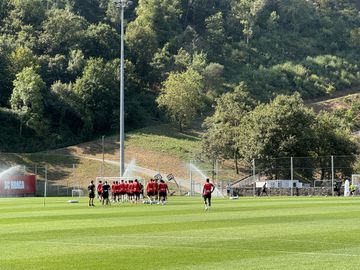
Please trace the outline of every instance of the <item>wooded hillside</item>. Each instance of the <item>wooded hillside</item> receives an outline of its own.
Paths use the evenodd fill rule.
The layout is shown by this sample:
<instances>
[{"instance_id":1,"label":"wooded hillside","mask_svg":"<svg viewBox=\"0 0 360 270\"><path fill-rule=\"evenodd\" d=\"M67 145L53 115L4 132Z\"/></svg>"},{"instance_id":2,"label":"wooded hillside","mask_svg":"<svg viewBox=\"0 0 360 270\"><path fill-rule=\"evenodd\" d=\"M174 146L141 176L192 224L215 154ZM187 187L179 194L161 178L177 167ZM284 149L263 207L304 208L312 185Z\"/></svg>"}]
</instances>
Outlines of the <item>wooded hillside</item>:
<instances>
[{"instance_id":1,"label":"wooded hillside","mask_svg":"<svg viewBox=\"0 0 360 270\"><path fill-rule=\"evenodd\" d=\"M280 94L290 95L297 91L303 99L324 96L358 85L360 81L360 18L358 1L342 0L138 0L125 10L126 22L125 51L126 59L125 92L126 128L130 129L143 126L154 121L164 121L164 112L182 128L200 115L211 114L217 100L225 93L231 93L241 88L254 103L267 102ZM0 151L34 151L73 144L105 134L114 133L118 130L120 29L119 11L111 0L0 0Z\"/></svg>"}]
</instances>

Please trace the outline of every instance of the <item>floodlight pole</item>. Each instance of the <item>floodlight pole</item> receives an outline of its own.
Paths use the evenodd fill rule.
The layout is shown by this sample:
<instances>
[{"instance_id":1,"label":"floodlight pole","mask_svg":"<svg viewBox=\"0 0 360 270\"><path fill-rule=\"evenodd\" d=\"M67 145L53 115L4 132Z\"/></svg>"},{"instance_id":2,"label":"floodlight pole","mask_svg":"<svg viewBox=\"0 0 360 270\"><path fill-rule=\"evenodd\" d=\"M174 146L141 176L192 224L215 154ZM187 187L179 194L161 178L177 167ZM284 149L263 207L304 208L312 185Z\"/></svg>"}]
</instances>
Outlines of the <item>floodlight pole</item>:
<instances>
[{"instance_id":1,"label":"floodlight pole","mask_svg":"<svg viewBox=\"0 0 360 270\"><path fill-rule=\"evenodd\" d=\"M122 177L124 173L124 141L125 137L124 132L124 11L125 7L129 4L129 0L114 0L115 4L122 10L120 10L121 28L121 57L120 62L121 60L120 67L120 134L119 138L120 150L119 156L120 162L120 177Z\"/></svg>"}]
</instances>

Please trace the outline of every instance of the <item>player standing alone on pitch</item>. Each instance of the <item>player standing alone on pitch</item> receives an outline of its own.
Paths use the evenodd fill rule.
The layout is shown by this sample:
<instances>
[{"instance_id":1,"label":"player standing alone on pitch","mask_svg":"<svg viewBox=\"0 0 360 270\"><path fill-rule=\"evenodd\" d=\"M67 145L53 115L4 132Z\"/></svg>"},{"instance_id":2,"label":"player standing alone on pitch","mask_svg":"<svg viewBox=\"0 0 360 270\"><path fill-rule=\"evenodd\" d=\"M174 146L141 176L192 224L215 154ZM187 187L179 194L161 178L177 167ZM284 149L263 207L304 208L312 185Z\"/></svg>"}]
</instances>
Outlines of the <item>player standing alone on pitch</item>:
<instances>
[{"instance_id":1,"label":"player standing alone on pitch","mask_svg":"<svg viewBox=\"0 0 360 270\"><path fill-rule=\"evenodd\" d=\"M88 186L89 198L89 205L90 207L94 207L95 205L94 206L95 190L95 186L93 182L92 180Z\"/></svg>"},{"instance_id":2,"label":"player standing alone on pitch","mask_svg":"<svg viewBox=\"0 0 360 270\"><path fill-rule=\"evenodd\" d=\"M203 187L203 191L202 192L204 200L205 208L206 211L210 209L211 205L211 195L215 188L215 186L211 183L210 182L208 178L207 177L206 182Z\"/></svg>"}]
</instances>

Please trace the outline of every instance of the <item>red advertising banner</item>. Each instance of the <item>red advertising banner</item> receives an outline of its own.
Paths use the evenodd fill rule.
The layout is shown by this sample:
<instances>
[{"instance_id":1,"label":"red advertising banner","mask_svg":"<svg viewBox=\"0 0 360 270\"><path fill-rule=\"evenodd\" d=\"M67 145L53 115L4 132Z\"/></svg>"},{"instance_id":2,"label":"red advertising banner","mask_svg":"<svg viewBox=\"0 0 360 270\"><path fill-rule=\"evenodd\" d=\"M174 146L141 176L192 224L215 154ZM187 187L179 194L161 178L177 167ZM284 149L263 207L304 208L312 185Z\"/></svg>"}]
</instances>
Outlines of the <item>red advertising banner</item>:
<instances>
[{"instance_id":1,"label":"red advertising banner","mask_svg":"<svg viewBox=\"0 0 360 270\"><path fill-rule=\"evenodd\" d=\"M0 179L0 195L3 196L35 196L36 190L36 176L34 175L13 175L11 176L7 176Z\"/></svg>"}]
</instances>

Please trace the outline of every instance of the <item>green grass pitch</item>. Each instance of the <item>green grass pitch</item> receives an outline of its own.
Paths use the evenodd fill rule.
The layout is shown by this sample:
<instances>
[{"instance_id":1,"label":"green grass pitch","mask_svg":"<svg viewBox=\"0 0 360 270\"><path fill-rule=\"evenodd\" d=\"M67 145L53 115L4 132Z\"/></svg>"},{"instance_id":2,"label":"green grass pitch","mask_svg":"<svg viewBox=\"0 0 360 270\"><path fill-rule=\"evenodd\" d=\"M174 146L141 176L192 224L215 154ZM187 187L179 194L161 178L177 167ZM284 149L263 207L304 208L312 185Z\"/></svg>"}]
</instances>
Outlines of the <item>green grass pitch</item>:
<instances>
[{"instance_id":1,"label":"green grass pitch","mask_svg":"<svg viewBox=\"0 0 360 270\"><path fill-rule=\"evenodd\" d=\"M242 198L238 200L214 199L211 212L204 212L201 198L170 198L168 205L113 205L105 208L98 204L95 208L88 208L86 198L82 198L78 204L67 204L67 198L48 198L44 207L42 198L0 198L0 270L63 269L132 269L264 269L360 269L360 198Z\"/></svg>"}]
</instances>

